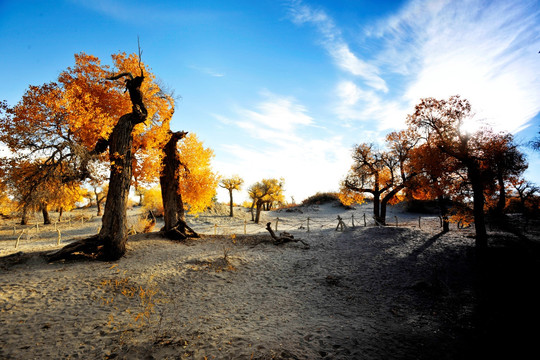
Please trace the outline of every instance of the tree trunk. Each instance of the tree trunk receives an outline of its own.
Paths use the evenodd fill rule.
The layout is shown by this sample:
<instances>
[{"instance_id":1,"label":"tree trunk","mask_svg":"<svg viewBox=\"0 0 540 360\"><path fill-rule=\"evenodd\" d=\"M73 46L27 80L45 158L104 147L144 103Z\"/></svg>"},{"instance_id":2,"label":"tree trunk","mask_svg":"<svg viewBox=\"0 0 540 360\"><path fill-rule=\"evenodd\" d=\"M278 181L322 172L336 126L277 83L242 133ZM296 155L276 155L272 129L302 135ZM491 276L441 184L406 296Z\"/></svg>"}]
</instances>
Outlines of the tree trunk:
<instances>
[{"instance_id":1,"label":"tree trunk","mask_svg":"<svg viewBox=\"0 0 540 360\"><path fill-rule=\"evenodd\" d=\"M476 247L481 253L487 249L487 235L484 212L484 188L478 166L475 162L471 164L468 164L468 174L472 185L473 193L473 211L476 235L475 244Z\"/></svg>"},{"instance_id":2,"label":"tree trunk","mask_svg":"<svg viewBox=\"0 0 540 360\"><path fill-rule=\"evenodd\" d=\"M102 214L101 204L101 200L98 199L96 195L97 214L97 216L101 216L103 213Z\"/></svg>"},{"instance_id":3,"label":"tree trunk","mask_svg":"<svg viewBox=\"0 0 540 360\"><path fill-rule=\"evenodd\" d=\"M443 196L439 196L438 199L438 203L442 220L443 230L443 232L449 232L449 228L448 207L448 199Z\"/></svg>"},{"instance_id":4,"label":"tree trunk","mask_svg":"<svg viewBox=\"0 0 540 360\"><path fill-rule=\"evenodd\" d=\"M259 200L256 205L256 210L255 223L258 224L260 219L260 214L262 210L262 208L264 204L263 202Z\"/></svg>"},{"instance_id":5,"label":"tree trunk","mask_svg":"<svg viewBox=\"0 0 540 360\"><path fill-rule=\"evenodd\" d=\"M162 161L162 170L160 176L160 182L164 212L164 219L165 225L163 230L168 238L178 240L182 240L191 237L199 237L197 233L190 228L185 221L185 215L184 206L180 190L180 185L178 175L180 166L182 166L177 149L177 143L187 135L187 132L171 132L171 136L164 148L164 155Z\"/></svg>"},{"instance_id":6,"label":"tree trunk","mask_svg":"<svg viewBox=\"0 0 540 360\"><path fill-rule=\"evenodd\" d=\"M41 209L43 217L44 225L52 224L51 223L51 221L47 207L47 205L46 203L42 203L41 205Z\"/></svg>"},{"instance_id":7,"label":"tree trunk","mask_svg":"<svg viewBox=\"0 0 540 360\"><path fill-rule=\"evenodd\" d=\"M122 116L114 128L109 139L109 156L111 163L110 172L109 189L102 219L102 225L99 236L104 242L103 255L106 259L113 260L119 259L125 254L127 238L128 234L127 229L127 205L132 173L132 143L133 139L132 132L134 127L140 120L136 114L131 113Z\"/></svg>"},{"instance_id":8,"label":"tree trunk","mask_svg":"<svg viewBox=\"0 0 540 360\"><path fill-rule=\"evenodd\" d=\"M505 206L506 206L506 192L504 182L503 174L499 171L498 170L497 179L499 187L499 197L498 202L496 208L496 214L499 215L503 215Z\"/></svg>"},{"instance_id":9,"label":"tree trunk","mask_svg":"<svg viewBox=\"0 0 540 360\"><path fill-rule=\"evenodd\" d=\"M385 222L384 223L385 220L381 218L380 211L380 196L379 192L373 192L373 209L374 217L376 221L381 223L384 224Z\"/></svg>"},{"instance_id":10,"label":"tree trunk","mask_svg":"<svg viewBox=\"0 0 540 360\"><path fill-rule=\"evenodd\" d=\"M60 222L63 214L63 207L60 207L58 211L59 212L58 221L59 222Z\"/></svg>"},{"instance_id":11,"label":"tree trunk","mask_svg":"<svg viewBox=\"0 0 540 360\"><path fill-rule=\"evenodd\" d=\"M256 202L256 200L253 200L250 210L251 214L251 221L254 221L255 220L254 213L254 209Z\"/></svg>"},{"instance_id":12,"label":"tree trunk","mask_svg":"<svg viewBox=\"0 0 540 360\"><path fill-rule=\"evenodd\" d=\"M26 225L28 224L29 216L28 205L26 204L23 205L21 220L21 225Z\"/></svg>"},{"instance_id":13,"label":"tree trunk","mask_svg":"<svg viewBox=\"0 0 540 360\"><path fill-rule=\"evenodd\" d=\"M231 188L232 189L227 189L229 190L230 200L230 215L228 216L233 217L233 189Z\"/></svg>"}]
</instances>

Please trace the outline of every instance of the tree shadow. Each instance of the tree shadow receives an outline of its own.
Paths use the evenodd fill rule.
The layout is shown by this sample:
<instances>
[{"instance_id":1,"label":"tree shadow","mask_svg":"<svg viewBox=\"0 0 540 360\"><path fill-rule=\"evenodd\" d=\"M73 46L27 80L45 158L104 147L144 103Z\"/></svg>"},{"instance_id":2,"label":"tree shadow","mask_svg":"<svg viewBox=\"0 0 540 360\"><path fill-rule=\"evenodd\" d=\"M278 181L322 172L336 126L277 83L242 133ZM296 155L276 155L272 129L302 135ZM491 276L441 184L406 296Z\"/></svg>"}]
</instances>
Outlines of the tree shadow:
<instances>
[{"instance_id":1,"label":"tree shadow","mask_svg":"<svg viewBox=\"0 0 540 360\"><path fill-rule=\"evenodd\" d=\"M423 244L419 247L417 248L408 256L409 260L416 260L420 254L421 254L434 244L444 233L446 232L442 231L441 232L435 235L430 238Z\"/></svg>"}]
</instances>

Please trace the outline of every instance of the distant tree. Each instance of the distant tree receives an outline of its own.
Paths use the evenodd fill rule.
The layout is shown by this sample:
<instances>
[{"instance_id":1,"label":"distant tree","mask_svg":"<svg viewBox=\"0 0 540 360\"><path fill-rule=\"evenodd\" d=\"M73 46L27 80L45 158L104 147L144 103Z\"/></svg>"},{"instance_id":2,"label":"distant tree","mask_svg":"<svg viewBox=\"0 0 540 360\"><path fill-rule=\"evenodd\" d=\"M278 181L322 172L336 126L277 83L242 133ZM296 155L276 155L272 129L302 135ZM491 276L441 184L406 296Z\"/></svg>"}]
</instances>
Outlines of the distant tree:
<instances>
[{"instance_id":1,"label":"distant tree","mask_svg":"<svg viewBox=\"0 0 540 360\"><path fill-rule=\"evenodd\" d=\"M260 219L260 214L266 204L270 204L276 202L283 201L284 195L283 196L284 180L282 179L265 179L250 186L248 193L252 200L251 212L253 221L258 224ZM256 207L256 213L254 217L253 213L253 208Z\"/></svg>"},{"instance_id":2,"label":"distant tree","mask_svg":"<svg viewBox=\"0 0 540 360\"><path fill-rule=\"evenodd\" d=\"M537 186L525 180L520 178L521 179L514 179L510 182L512 186L517 193L520 200L520 204L521 210L523 214L527 214L529 208L533 208L538 206L538 201L532 206L527 206L527 203L531 202L538 199L538 194L540 194L540 187Z\"/></svg>"},{"instance_id":3,"label":"distant tree","mask_svg":"<svg viewBox=\"0 0 540 360\"><path fill-rule=\"evenodd\" d=\"M416 174L410 171L409 160L411 151L416 143L415 138L403 131L398 133L392 133L387 136L387 145L390 150L384 151L375 148L374 144L361 144L354 147L353 154L353 164L345 179L341 184L340 197L347 203L346 199L364 194L370 194L373 199L373 214L376 221L382 224L386 224L386 205L400 201L399 195L405 188Z\"/></svg>"},{"instance_id":4,"label":"distant tree","mask_svg":"<svg viewBox=\"0 0 540 360\"><path fill-rule=\"evenodd\" d=\"M506 187L510 185L512 179L519 179L528 166L524 154L518 150L512 135L507 133L502 133L496 134L490 131L485 130L481 132L484 139L482 142L484 148L483 153L485 157L485 166L486 170L492 173L490 177L494 178L493 188L494 192L498 192L498 198L495 208L495 213L500 216L504 211L507 197L506 192Z\"/></svg>"},{"instance_id":5,"label":"distant tree","mask_svg":"<svg viewBox=\"0 0 540 360\"><path fill-rule=\"evenodd\" d=\"M93 186L93 192L97 209L97 216L102 216L102 204L105 199L106 199L108 192L108 184L104 184L100 186Z\"/></svg>"},{"instance_id":6,"label":"distant tree","mask_svg":"<svg viewBox=\"0 0 540 360\"><path fill-rule=\"evenodd\" d=\"M235 175L230 178L226 178L221 180L219 186L228 190L230 199L230 217L233 217L233 191L235 190L239 191L244 182L244 180L237 175Z\"/></svg>"}]
</instances>

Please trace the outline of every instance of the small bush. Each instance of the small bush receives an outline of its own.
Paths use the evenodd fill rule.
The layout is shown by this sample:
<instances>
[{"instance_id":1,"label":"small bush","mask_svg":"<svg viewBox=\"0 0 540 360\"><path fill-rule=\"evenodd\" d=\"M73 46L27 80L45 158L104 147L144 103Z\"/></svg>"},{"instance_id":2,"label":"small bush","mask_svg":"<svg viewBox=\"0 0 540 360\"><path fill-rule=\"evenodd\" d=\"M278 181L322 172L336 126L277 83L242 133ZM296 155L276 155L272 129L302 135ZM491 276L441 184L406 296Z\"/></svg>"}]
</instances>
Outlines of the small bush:
<instances>
[{"instance_id":1,"label":"small bush","mask_svg":"<svg viewBox=\"0 0 540 360\"><path fill-rule=\"evenodd\" d=\"M143 208L145 212L152 211L155 217L159 217L163 216L164 212L161 195L161 189L158 187L154 187L144 192L143 201Z\"/></svg>"},{"instance_id":2,"label":"small bush","mask_svg":"<svg viewBox=\"0 0 540 360\"><path fill-rule=\"evenodd\" d=\"M327 192L323 193L319 192L309 197L302 201L302 205L319 205L333 202L337 201L341 203L337 194L335 193Z\"/></svg>"}]
</instances>

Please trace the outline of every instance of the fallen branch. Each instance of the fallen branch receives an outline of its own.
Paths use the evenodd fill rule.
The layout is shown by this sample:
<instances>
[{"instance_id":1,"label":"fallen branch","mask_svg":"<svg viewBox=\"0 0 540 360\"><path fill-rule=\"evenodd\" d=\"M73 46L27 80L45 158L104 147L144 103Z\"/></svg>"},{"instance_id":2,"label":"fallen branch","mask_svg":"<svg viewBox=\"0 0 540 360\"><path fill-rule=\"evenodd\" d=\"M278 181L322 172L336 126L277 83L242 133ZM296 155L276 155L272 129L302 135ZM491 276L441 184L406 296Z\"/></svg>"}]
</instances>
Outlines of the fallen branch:
<instances>
[{"instance_id":1,"label":"fallen branch","mask_svg":"<svg viewBox=\"0 0 540 360\"><path fill-rule=\"evenodd\" d=\"M289 233L285 232L280 233L280 237L277 237L273 230L271 228L271 222L267 222L266 229L270 234L273 240L275 245L280 245L289 242L301 242L306 248L310 248L309 244L300 239L295 239L293 235Z\"/></svg>"}]
</instances>

